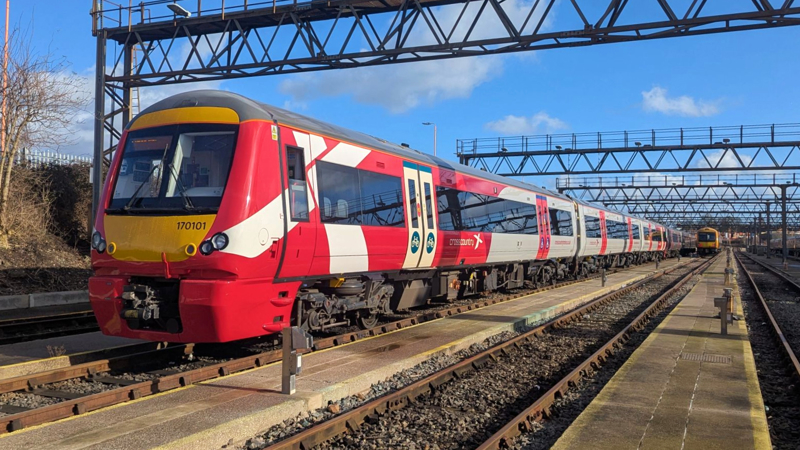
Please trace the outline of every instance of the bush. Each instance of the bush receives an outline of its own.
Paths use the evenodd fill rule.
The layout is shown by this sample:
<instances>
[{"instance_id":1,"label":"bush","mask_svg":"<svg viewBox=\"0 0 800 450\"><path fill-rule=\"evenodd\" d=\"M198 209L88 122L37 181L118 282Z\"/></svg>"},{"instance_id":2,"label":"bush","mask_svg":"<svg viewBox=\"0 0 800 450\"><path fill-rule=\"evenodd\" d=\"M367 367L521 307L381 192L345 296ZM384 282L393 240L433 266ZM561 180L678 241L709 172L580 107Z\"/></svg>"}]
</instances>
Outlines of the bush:
<instances>
[{"instance_id":1,"label":"bush","mask_svg":"<svg viewBox=\"0 0 800 450\"><path fill-rule=\"evenodd\" d=\"M87 227L91 212L92 196L92 186L90 181L88 164L55 165L51 164L35 170L39 175L38 179L42 184L42 190L49 193L49 201L50 231L60 237L67 243L73 246L89 242L91 230Z\"/></svg>"},{"instance_id":2,"label":"bush","mask_svg":"<svg viewBox=\"0 0 800 450\"><path fill-rule=\"evenodd\" d=\"M40 242L52 229L52 225L50 208L51 198L49 185L42 182L41 175L31 170L21 167L15 167L12 173L8 203L6 212L10 237L16 241L29 241Z\"/></svg>"},{"instance_id":3,"label":"bush","mask_svg":"<svg viewBox=\"0 0 800 450\"><path fill-rule=\"evenodd\" d=\"M50 164L34 169L22 166L15 167L12 173L8 210L9 232L12 239L19 245L39 241L47 235L54 235L72 247L89 245L90 235L88 224L91 208L92 193L89 177L89 166L85 164L61 165Z\"/></svg>"}]
</instances>

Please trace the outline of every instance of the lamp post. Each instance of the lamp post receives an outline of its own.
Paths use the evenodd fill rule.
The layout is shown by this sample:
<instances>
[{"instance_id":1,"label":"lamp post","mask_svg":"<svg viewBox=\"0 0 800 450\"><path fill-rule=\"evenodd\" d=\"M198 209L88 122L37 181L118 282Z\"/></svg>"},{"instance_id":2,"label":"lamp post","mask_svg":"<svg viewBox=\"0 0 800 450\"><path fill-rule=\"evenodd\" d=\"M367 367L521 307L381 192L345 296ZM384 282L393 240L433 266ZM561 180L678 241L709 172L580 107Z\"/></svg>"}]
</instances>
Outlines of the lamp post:
<instances>
[{"instance_id":1,"label":"lamp post","mask_svg":"<svg viewBox=\"0 0 800 450\"><path fill-rule=\"evenodd\" d=\"M427 126L432 125L434 128L434 145L433 149L434 151L433 153L435 157L437 154L437 126L435 123L431 122L423 122L422 124Z\"/></svg>"}]
</instances>

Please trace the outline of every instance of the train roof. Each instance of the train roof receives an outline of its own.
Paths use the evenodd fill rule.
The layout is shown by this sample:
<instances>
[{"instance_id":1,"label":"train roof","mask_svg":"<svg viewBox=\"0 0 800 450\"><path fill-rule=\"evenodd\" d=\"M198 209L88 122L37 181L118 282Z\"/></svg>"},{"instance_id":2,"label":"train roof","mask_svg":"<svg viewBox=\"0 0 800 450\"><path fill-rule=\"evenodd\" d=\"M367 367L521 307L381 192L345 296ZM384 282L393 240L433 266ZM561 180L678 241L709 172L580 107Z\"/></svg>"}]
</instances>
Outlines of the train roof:
<instances>
[{"instance_id":1,"label":"train roof","mask_svg":"<svg viewBox=\"0 0 800 450\"><path fill-rule=\"evenodd\" d=\"M144 114L167 109L197 106L220 107L230 108L238 114L240 121L251 120L267 120L318 133L350 143L372 148L407 159L456 171L473 176L535 192L543 193L566 200L571 200L569 197L549 190L460 164L455 164L440 158L366 134L328 123L267 104L261 103L232 92L216 90L197 90L178 94L162 100L145 109L137 118ZM136 121L135 117L128 125L128 128Z\"/></svg>"},{"instance_id":2,"label":"train roof","mask_svg":"<svg viewBox=\"0 0 800 450\"><path fill-rule=\"evenodd\" d=\"M266 120L313 132L354 144L375 149L404 158L473 176L537 193L543 194L569 201L575 201L580 204L598 209L608 210L601 205L597 205L580 200L543 188L472 167L450 162L440 158L360 132L355 131L253 100L242 95L227 91L217 90L195 90L180 93L157 102L144 110L141 114L129 122L128 129L132 126L138 118L145 114L168 109L199 106L228 108L236 111L240 121L251 120ZM656 222L616 211L611 211L626 217L654 223Z\"/></svg>"}]
</instances>

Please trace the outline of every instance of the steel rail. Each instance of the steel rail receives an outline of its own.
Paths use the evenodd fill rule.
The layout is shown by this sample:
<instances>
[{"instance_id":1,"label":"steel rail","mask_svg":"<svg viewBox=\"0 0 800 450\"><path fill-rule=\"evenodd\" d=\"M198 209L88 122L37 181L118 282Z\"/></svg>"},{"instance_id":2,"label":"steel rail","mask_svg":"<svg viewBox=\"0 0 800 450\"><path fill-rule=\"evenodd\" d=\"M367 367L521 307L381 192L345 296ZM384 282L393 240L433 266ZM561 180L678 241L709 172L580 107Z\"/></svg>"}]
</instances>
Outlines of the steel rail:
<instances>
[{"instance_id":1,"label":"steel rail","mask_svg":"<svg viewBox=\"0 0 800 450\"><path fill-rule=\"evenodd\" d=\"M607 356L611 356L612 349L622 347L630 338L630 330L640 331L651 317L658 313L668 300L670 296L697 274L706 270L720 256L715 256L700 265L688 273L654 301L628 325L576 368L568 374L531 405L523 411L483 443L477 450L498 449L508 447L511 440L526 431L533 429L532 422L539 421L547 416L553 403L577 384L589 368L597 369L604 364Z\"/></svg>"},{"instance_id":2,"label":"steel rail","mask_svg":"<svg viewBox=\"0 0 800 450\"><path fill-rule=\"evenodd\" d=\"M156 379L127 385L111 390L70 399L51 405L23 411L0 417L0 434L7 433L50 422L151 395L274 363L281 361L281 348L178 373L165 375ZM176 353L191 354L194 348L194 344L182 344L163 349L92 361L64 368L22 376L0 381L0 394L8 392L31 392L41 385L78 378L90 380L106 372L124 370L135 367L135 358L152 358L155 351ZM331 337L315 340L313 351L324 349L398 330L422 323L462 313L581 282L597 278L599 273L586 278L568 281L508 295L502 299L484 299L468 305L460 305L380 325L370 329L346 333ZM643 281L647 281L681 267L677 266L650 274Z\"/></svg>"},{"instance_id":3,"label":"steel rail","mask_svg":"<svg viewBox=\"0 0 800 450\"><path fill-rule=\"evenodd\" d=\"M350 430L357 430L361 424L384 414L388 411L400 409L415 402L417 397L437 390L439 386L451 380L463 377L465 374L481 368L491 360L496 360L499 356L508 354L525 343L530 342L551 329L562 327L580 318L585 314L653 280L682 267L677 266L624 287L616 291L605 294L570 312L500 344L472 356L413 383L401 389L371 401L359 407L324 422L315 425L303 431L271 445L266 450L302 449L307 450ZM711 263L706 261L689 273L695 273L701 266L706 266Z\"/></svg>"},{"instance_id":4,"label":"steel rail","mask_svg":"<svg viewBox=\"0 0 800 450\"><path fill-rule=\"evenodd\" d=\"M771 310L766 300L761 293L752 275L741 260L741 252L735 252L736 259L745 274L762 309L767 316L771 325L771 329L775 338L782 348L786 358L788 359L789 365L793 369L792 374L798 380L800 380L800 361L786 338L781 328ZM773 268L758 261L746 255L750 260L755 262L763 267L773 271L774 274L784 279L784 276ZM785 280L795 286L799 286L792 281Z\"/></svg>"},{"instance_id":5,"label":"steel rail","mask_svg":"<svg viewBox=\"0 0 800 450\"><path fill-rule=\"evenodd\" d=\"M743 254L750 260L773 273L787 283L791 285L800 293L800 285L791 275L780 269L757 259L748 254Z\"/></svg>"}]
</instances>

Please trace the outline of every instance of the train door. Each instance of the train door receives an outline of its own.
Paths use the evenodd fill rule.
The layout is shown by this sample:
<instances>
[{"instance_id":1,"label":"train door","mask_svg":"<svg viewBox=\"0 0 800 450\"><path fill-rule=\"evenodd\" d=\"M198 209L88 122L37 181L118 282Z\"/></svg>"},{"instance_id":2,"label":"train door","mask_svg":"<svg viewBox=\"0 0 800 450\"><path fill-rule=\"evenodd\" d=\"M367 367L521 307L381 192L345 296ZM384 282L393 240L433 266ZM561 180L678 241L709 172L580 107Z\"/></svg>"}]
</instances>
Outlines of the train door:
<instances>
[{"instance_id":1,"label":"train door","mask_svg":"<svg viewBox=\"0 0 800 450\"><path fill-rule=\"evenodd\" d=\"M551 237L550 219L548 202L547 197L540 195L536 195L536 204L538 228L539 234L539 246L536 259L540 260L547 259L549 252Z\"/></svg>"},{"instance_id":2,"label":"train door","mask_svg":"<svg viewBox=\"0 0 800 450\"><path fill-rule=\"evenodd\" d=\"M599 216L601 236L601 244L600 255L605 255L607 248L608 240L606 222L605 211L599 211Z\"/></svg>"},{"instance_id":3,"label":"train door","mask_svg":"<svg viewBox=\"0 0 800 450\"><path fill-rule=\"evenodd\" d=\"M629 218L625 218L627 223L627 244L625 247L625 251L627 252L631 252L633 248L633 228L632 219L628 217Z\"/></svg>"},{"instance_id":4,"label":"train door","mask_svg":"<svg viewBox=\"0 0 800 450\"><path fill-rule=\"evenodd\" d=\"M403 162L404 171L405 205L408 228L408 241L406 257L402 268L426 268L432 266L437 245L437 228L436 217L434 213L436 198L433 182L431 168L413 163Z\"/></svg>"},{"instance_id":5,"label":"train door","mask_svg":"<svg viewBox=\"0 0 800 450\"><path fill-rule=\"evenodd\" d=\"M290 277L306 275L313 259L316 245L316 225L310 221L310 214L315 208L314 202L309 193L315 189L313 175L308 169L308 164L312 156L307 134L305 141L299 139L296 145L284 145L285 180L284 193L285 207L288 214L286 222L287 227L283 244L283 256L280 263L279 276L284 277ZM264 239L268 239L269 234L262 231L259 235L265 234ZM278 252L272 252L273 257Z\"/></svg>"}]
</instances>

